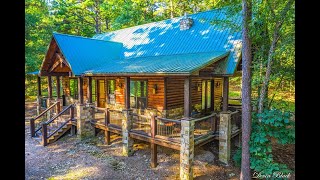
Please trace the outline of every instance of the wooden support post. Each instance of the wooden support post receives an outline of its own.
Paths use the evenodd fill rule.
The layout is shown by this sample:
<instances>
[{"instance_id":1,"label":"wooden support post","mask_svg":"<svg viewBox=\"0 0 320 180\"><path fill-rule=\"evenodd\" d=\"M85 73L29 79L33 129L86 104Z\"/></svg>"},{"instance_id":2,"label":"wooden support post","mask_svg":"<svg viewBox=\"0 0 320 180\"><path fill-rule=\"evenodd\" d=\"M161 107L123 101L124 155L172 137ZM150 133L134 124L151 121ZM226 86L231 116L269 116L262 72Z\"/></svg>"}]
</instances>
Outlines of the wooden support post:
<instances>
[{"instance_id":1,"label":"wooden support post","mask_svg":"<svg viewBox=\"0 0 320 180\"><path fill-rule=\"evenodd\" d=\"M151 139L152 137L151 144L151 167L154 168L157 166L157 144L154 143L154 139L157 133L157 129L156 120L154 115L152 115L151 118Z\"/></svg>"},{"instance_id":2,"label":"wooden support post","mask_svg":"<svg viewBox=\"0 0 320 180\"><path fill-rule=\"evenodd\" d=\"M164 80L164 101L163 110L167 110L167 89L168 77L165 77Z\"/></svg>"},{"instance_id":3,"label":"wooden support post","mask_svg":"<svg viewBox=\"0 0 320 180\"><path fill-rule=\"evenodd\" d=\"M83 104L84 103L83 90L83 77L78 77L78 99L80 104Z\"/></svg>"},{"instance_id":4,"label":"wooden support post","mask_svg":"<svg viewBox=\"0 0 320 180\"><path fill-rule=\"evenodd\" d=\"M48 76L48 98L51 99L52 97L52 83L51 76Z\"/></svg>"},{"instance_id":5,"label":"wooden support post","mask_svg":"<svg viewBox=\"0 0 320 180\"><path fill-rule=\"evenodd\" d=\"M76 134L75 130L76 128L73 124L71 127L70 133L72 136Z\"/></svg>"},{"instance_id":6,"label":"wooden support post","mask_svg":"<svg viewBox=\"0 0 320 180\"><path fill-rule=\"evenodd\" d=\"M60 99L60 76L56 76L56 86L57 90L56 88L57 95L57 99Z\"/></svg>"},{"instance_id":7,"label":"wooden support post","mask_svg":"<svg viewBox=\"0 0 320 180\"><path fill-rule=\"evenodd\" d=\"M60 101L57 101L56 108L56 112L57 114L61 112L61 106Z\"/></svg>"},{"instance_id":8,"label":"wooden support post","mask_svg":"<svg viewBox=\"0 0 320 180\"><path fill-rule=\"evenodd\" d=\"M42 144L43 146L47 146L47 125L48 124L44 123L42 125Z\"/></svg>"},{"instance_id":9,"label":"wooden support post","mask_svg":"<svg viewBox=\"0 0 320 180\"><path fill-rule=\"evenodd\" d=\"M74 106L71 106L70 109L70 116L72 122L74 118Z\"/></svg>"},{"instance_id":10,"label":"wooden support post","mask_svg":"<svg viewBox=\"0 0 320 180\"><path fill-rule=\"evenodd\" d=\"M130 77L125 77L125 107L127 110L130 109Z\"/></svg>"},{"instance_id":11,"label":"wooden support post","mask_svg":"<svg viewBox=\"0 0 320 180\"><path fill-rule=\"evenodd\" d=\"M88 102L91 103L92 103L92 77L88 77L88 86L87 90Z\"/></svg>"},{"instance_id":12,"label":"wooden support post","mask_svg":"<svg viewBox=\"0 0 320 180\"><path fill-rule=\"evenodd\" d=\"M222 111L226 112L228 109L228 101L229 97L228 99L229 89L229 77L224 77L223 80L223 107Z\"/></svg>"},{"instance_id":13,"label":"wooden support post","mask_svg":"<svg viewBox=\"0 0 320 180\"><path fill-rule=\"evenodd\" d=\"M32 117L30 120L30 129L31 137L35 137L35 122L33 121L35 121Z\"/></svg>"},{"instance_id":14,"label":"wooden support post","mask_svg":"<svg viewBox=\"0 0 320 180\"><path fill-rule=\"evenodd\" d=\"M214 111L214 80L211 80L211 106L210 110L213 111Z\"/></svg>"},{"instance_id":15,"label":"wooden support post","mask_svg":"<svg viewBox=\"0 0 320 180\"><path fill-rule=\"evenodd\" d=\"M108 126L110 123L110 115L109 108L106 108L105 111L105 126Z\"/></svg>"},{"instance_id":16,"label":"wooden support post","mask_svg":"<svg viewBox=\"0 0 320 180\"><path fill-rule=\"evenodd\" d=\"M204 101L205 101L204 106L204 111L207 112L207 98L208 94L207 89L208 84L206 79L204 82L205 82L204 85L205 85L204 88L204 95L205 93L204 98L205 96Z\"/></svg>"},{"instance_id":17,"label":"wooden support post","mask_svg":"<svg viewBox=\"0 0 320 180\"><path fill-rule=\"evenodd\" d=\"M190 77L186 77L184 81L184 117L186 118L191 117L191 112L192 108L191 103L191 77L189 76Z\"/></svg>"},{"instance_id":18,"label":"wooden support post","mask_svg":"<svg viewBox=\"0 0 320 180\"><path fill-rule=\"evenodd\" d=\"M105 142L108 146L109 145L111 144L110 137L110 131L106 130L105 131Z\"/></svg>"},{"instance_id":19,"label":"wooden support post","mask_svg":"<svg viewBox=\"0 0 320 180\"><path fill-rule=\"evenodd\" d=\"M105 126L108 126L110 123L110 115L109 108L106 108L105 113ZM110 139L110 131L106 130L105 131L105 142L108 146L109 145L111 144Z\"/></svg>"},{"instance_id":20,"label":"wooden support post","mask_svg":"<svg viewBox=\"0 0 320 180\"><path fill-rule=\"evenodd\" d=\"M37 76L37 93L40 98L41 96L41 77L39 76Z\"/></svg>"},{"instance_id":21,"label":"wooden support post","mask_svg":"<svg viewBox=\"0 0 320 180\"><path fill-rule=\"evenodd\" d=\"M216 116L214 116L210 118L211 127L211 131L215 132L216 130L216 123L215 125L216 120L215 122Z\"/></svg>"},{"instance_id":22,"label":"wooden support post","mask_svg":"<svg viewBox=\"0 0 320 180\"><path fill-rule=\"evenodd\" d=\"M73 121L74 117L74 107L73 105L70 109L70 113L71 123ZM71 131L70 133L72 136L76 134L75 130L75 126L73 125L72 124L71 128L70 132Z\"/></svg>"}]
</instances>

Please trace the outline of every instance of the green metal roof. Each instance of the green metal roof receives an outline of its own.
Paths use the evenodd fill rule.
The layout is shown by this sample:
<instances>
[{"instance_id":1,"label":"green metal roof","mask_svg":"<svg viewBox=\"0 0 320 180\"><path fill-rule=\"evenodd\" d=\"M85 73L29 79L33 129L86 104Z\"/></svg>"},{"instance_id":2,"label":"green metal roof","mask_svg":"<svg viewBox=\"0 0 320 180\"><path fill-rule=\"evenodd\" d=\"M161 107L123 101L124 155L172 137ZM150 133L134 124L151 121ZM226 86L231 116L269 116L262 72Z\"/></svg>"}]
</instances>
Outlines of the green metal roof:
<instances>
[{"instance_id":1,"label":"green metal roof","mask_svg":"<svg viewBox=\"0 0 320 180\"><path fill-rule=\"evenodd\" d=\"M123 43L123 52L125 58L130 58L147 57L180 54L198 53L205 52L220 51L225 52L230 51L229 58L225 61L226 65L225 67L219 71L213 71L219 74L233 74L240 57L241 47L241 30L235 30L230 28L236 26L241 27L241 14L240 12L233 16L232 16L227 13L228 7L212 10L189 15L187 16L193 19L193 24L191 28L187 30L180 30L180 21L182 17L178 17L166 20L127 28L115 31L98 34L93 37L97 39L115 41ZM229 25L216 23L218 21L228 21ZM166 61L171 61L170 59L166 59Z\"/></svg>"},{"instance_id":2,"label":"green metal roof","mask_svg":"<svg viewBox=\"0 0 320 180\"><path fill-rule=\"evenodd\" d=\"M124 60L113 60L109 62L103 66L90 70L86 71L85 74L140 74L138 73L145 74L190 74L199 69L220 59L229 55L229 52L221 51L214 51L212 52L194 53L169 55L141 57L122 59Z\"/></svg>"},{"instance_id":3,"label":"green metal roof","mask_svg":"<svg viewBox=\"0 0 320 180\"><path fill-rule=\"evenodd\" d=\"M68 62L71 68L74 75L80 75L85 71L97 67L104 65L109 61L113 59L120 59L122 55L121 50L122 52L122 43L106 41L83 37L63 34L57 33L53 33L53 36L57 43L62 53Z\"/></svg>"},{"instance_id":4,"label":"green metal roof","mask_svg":"<svg viewBox=\"0 0 320 180\"><path fill-rule=\"evenodd\" d=\"M88 38L77 36L55 33L53 35L63 55L66 59L70 66L74 75L89 74L127 74L134 73L159 74L163 73L174 74L189 74L223 57L227 56L226 60L219 61L219 69L213 71L214 74L230 75L234 73L237 64L240 58L241 46L241 31L232 31L230 26L218 24L211 24L215 20L226 20L237 25L241 25L241 13L234 16L227 16L227 8L222 8L189 15L187 16L193 19L193 24L191 28L187 30L180 30L179 24L182 17L179 17L123 29L96 35L92 38Z\"/></svg>"}]
</instances>

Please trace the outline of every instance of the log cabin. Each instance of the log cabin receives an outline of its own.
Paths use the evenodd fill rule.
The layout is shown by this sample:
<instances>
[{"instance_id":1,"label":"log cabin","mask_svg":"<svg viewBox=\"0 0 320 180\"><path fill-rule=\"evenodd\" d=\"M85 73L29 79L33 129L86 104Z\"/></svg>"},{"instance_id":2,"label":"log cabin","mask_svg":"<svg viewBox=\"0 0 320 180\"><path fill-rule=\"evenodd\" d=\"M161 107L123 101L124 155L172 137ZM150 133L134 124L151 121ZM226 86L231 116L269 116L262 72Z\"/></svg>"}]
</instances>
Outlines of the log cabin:
<instances>
[{"instance_id":1,"label":"log cabin","mask_svg":"<svg viewBox=\"0 0 320 180\"><path fill-rule=\"evenodd\" d=\"M182 146L174 140L173 134L177 133L173 127L165 132L160 128L161 122L166 122L166 128L173 124L178 124L183 120L195 119L195 123L202 121L205 126L194 125L194 138L197 139L195 131L208 127L213 132L202 141L195 141L195 145L202 145L217 137L219 121L214 123L213 117L217 117L220 112L228 112L229 77L241 74L241 31L230 26L213 22L227 21L235 26L241 24L241 17L239 13L232 16L226 14L226 9L222 8L174 18L94 35L93 37L84 37L54 32L46 54L39 71L31 73L38 77L38 101L39 107L46 103L41 103L44 98L48 102L46 108L51 109L58 100L64 110L57 111L59 115L70 107L72 114L70 120L76 120L75 126L79 129L79 123L82 117L80 110L72 111L72 105L76 104L83 105L88 104L96 110L91 117L90 122L95 128L105 130L107 143L110 143L110 133L118 133L124 136L123 121L126 117L125 111L130 110L129 115L137 117L130 130L139 129L143 132L145 136L130 131L130 137L180 150ZM48 97L43 97L41 93L41 81L47 77L48 85ZM42 131L48 127L41 126L32 130L32 137L36 136L36 131ZM49 142L47 132L42 141L45 145ZM56 97L52 97L53 83L55 81ZM182 138L181 132L182 124L180 124L180 130L175 138ZM167 137L167 139L157 140L157 135ZM105 112L101 117L97 118L98 111ZM39 117L49 111L39 111ZM50 119L47 125L57 117L53 115ZM239 120L235 125L240 130ZM125 115L117 117L116 112ZM156 159L151 162L156 166ZM149 121L141 119L150 117ZM154 118L158 121L154 126ZM140 125L147 122L147 126ZM69 129L74 126L70 126L64 129ZM156 147L152 146L153 152ZM101 118L103 122L99 125Z\"/></svg>"}]
</instances>

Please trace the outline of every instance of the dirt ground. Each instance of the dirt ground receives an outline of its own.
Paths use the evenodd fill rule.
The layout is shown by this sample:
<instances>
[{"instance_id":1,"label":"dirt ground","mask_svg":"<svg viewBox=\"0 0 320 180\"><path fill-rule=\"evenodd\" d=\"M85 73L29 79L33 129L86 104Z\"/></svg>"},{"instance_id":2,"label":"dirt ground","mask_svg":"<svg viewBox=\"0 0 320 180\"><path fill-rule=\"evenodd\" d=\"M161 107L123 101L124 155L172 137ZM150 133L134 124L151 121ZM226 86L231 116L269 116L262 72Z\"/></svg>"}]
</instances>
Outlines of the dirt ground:
<instances>
[{"instance_id":1,"label":"dirt ground","mask_svg":"<svg viewBox=\"0 0 320 180\"><path fill-rule=\"evenodd\" d=\"M161 179L179 179L179 151L174 150L158 146L158 165L155 169L150 167L150 149L148 144L140 141L135 140L134 147L135 152L133 156L127 157L122 156L121 137L112 134L112 145L104 145L103 134L99 133L97 137L91 138L81 141L75 136L66 135L57 141L45 147L41 146L36 140L30 138L29 123L27 119L25 125L25 179L48 179L52 180L77 179L89 180L94 179L130 179L135 180L150 179L154 180ZM218 160L218 146L217 142L213 142L195 150L194 173L194 179L198 180L221 179L239 179L240 171L239 167L235 167L232 161L228 167L220 164ZM294 146L289 149L282 147L276 147L277 152L275 158L284 163L288 163L290 168L294 169ZM36 113L34 103L26 103L26 119L30 117ZM282 156L284 152L287 156ZM232 148L233 152L236 148Z\"/></svg>"}]
</instances>

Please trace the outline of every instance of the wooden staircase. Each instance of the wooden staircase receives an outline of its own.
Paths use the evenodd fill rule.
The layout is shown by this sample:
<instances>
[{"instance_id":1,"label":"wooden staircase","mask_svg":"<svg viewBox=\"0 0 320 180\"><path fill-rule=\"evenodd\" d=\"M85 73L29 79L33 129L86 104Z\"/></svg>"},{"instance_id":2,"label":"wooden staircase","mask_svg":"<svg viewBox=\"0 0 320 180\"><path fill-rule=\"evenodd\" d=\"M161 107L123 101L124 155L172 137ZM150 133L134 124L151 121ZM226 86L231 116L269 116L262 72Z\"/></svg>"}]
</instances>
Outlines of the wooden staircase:
<instances>
[{"instance_id":1,"label":"wooden staircase","mask_svg":"<svg viewBox=\"0 0 320 180\"><path fill-rule=\"evenodd\" d=\"M67 132L70 130L73 125L71 124L67 124L61 127L61 129L54 133L51 137L47 139L47 144L50 144L56 141ZM40 131L38 132L37 132L35 137L33 137L34 139L40 143L42 143L42 132ZM52 132L54 131L54 129L50 131L48 127L48 132ZM51 133L47 133L49 134Z\"/></svg>"},{"instance_id":2,"label":"wooden staircase","mask_svg":"<svg viewBox=\"0 0 320 180\"><path fill-rule=\"evenodd\" d=\"M73 135L74 131L74 123L76 119L74 119L74 104L70 105L66 107L60 112L60 103L58 102L51 106L42 113L36 117L31 119L30 120L30 127L31 137L33 138L44 146L45 146L56 141L67 132L70 130ZM39 119L39 118L44 116L44 114L55 107L57 104L58 108L58 110L54 113L53 113L51 118L40 124L38 122L38 127L36 130L35 125L35 120Z\"/></svg>"}]
</instances>

